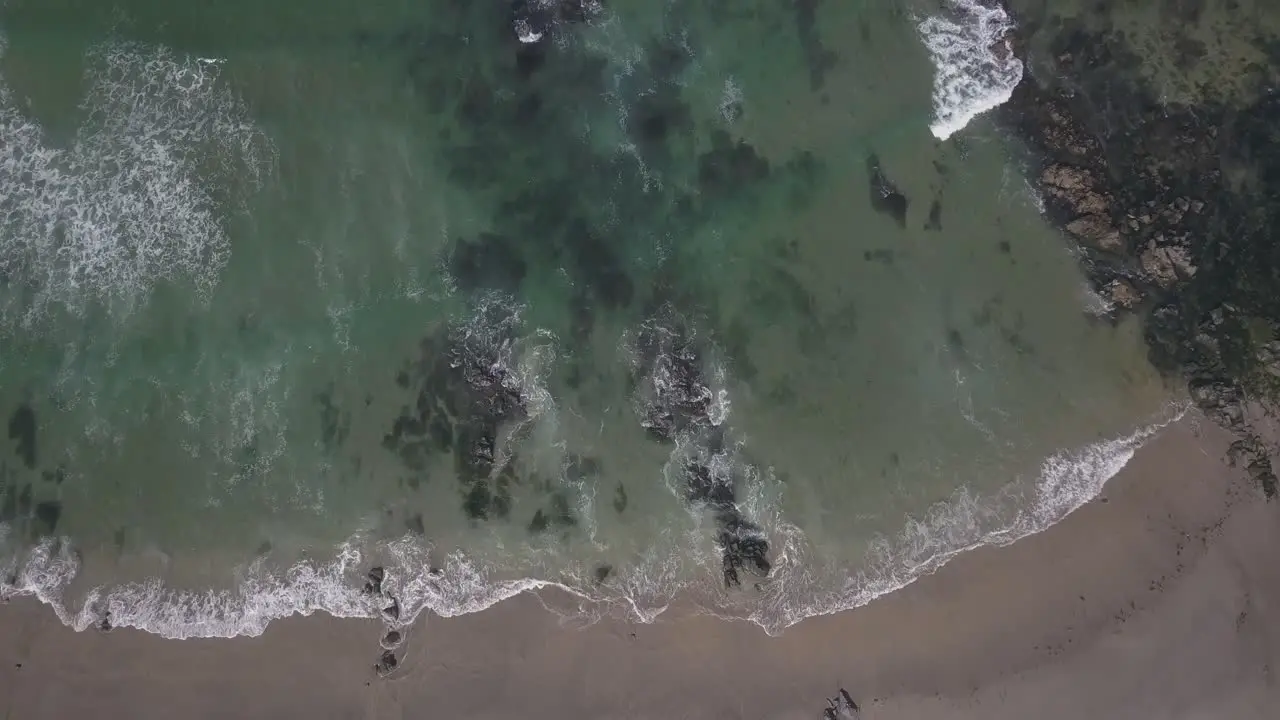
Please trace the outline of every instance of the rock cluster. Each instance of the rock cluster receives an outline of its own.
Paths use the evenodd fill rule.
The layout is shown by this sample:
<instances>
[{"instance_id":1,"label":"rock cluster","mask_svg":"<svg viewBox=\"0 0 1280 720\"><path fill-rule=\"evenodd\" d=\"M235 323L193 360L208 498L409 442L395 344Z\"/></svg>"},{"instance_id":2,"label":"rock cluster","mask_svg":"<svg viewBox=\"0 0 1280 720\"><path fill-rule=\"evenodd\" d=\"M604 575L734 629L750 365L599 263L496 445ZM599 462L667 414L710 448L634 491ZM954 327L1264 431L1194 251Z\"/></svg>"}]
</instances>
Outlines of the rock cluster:
<instances>
[{"instance_id":1,"label":"rock cluster","mask_svg":"<svg viewBox=\"0 0 1280 720\"><path fill-rule=\"evenodd\" d=\"M711 510L717 524L716 540L721 552L725 586L740 587L742 570L766 577L773 566L768 559L769 544L761 529L743 515L736 502L737 473L741 471L731 449L725 447L724 417L717 414L711 387L704 368L706 349L680 315L668 306L660 309L642 326L633 348L636 358L632 382L636 389L636 401L641 423L655 440L680 447L685 456L681 465L688 503Z\"/></svg>"},{"instance_id":2,"label":"rock cluster","mask_svg":"<svg viewBox=\"0 0 1280 720\"><path fill-rule=\"evenodd\" d=\"M1280 372L1272 346L1280 335L1280 253L1273 239L1280 230L1280 152L1271 138L1280 114L1280 100L1269 89L1280 63L1277 47L1259 49L1270 57L1270 68L1258 68L1258 94L1229 106L1213 99L1191 107L1164 103L1137 70L1142 62L1122 32L1110 32L1096 16L1087 29L1076 21L1024 19L1028 34L1045 34L1038 46L1048 46L1048 72L1024 81L1000 112L1003 122L1030 145L1041 165L1032 172L1049 218L1079 243L1094 287L1119 310L1142 313L1152 362L1163 371L1186 379L1194 404L1242 437L1241 457L1269 496L1277 492L1268 449L1248 423L1246 405L1255 400L1271 406L1280 395Z\"/></svg>"}]
</instances>

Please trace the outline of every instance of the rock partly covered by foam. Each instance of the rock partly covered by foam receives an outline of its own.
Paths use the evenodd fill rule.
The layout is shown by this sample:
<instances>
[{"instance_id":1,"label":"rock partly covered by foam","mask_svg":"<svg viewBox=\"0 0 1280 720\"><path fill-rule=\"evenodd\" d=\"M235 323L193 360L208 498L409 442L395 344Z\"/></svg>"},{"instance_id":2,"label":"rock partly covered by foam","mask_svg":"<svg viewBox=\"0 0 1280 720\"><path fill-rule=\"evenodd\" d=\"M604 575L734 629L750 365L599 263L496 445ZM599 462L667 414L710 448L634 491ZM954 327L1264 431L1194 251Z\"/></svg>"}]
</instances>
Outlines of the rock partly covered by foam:
<instances>
[{"instance_id":1,"label":"rock partly covered by foam","mask_svg":"<svg viewBox=\"0 0 1280 720\"><path fill-rule=\"evenodd\" d=\"M771 571L768 540L760 527L745 517L737 502L738 489L746 469L734 450L725 446L725 401L718 401L707 371L707 344L693 332L687 320L668 305L657 309L641 327L632 345L634 398L640 421L654 439L674 446L672 459L680 463L687 501L694 507L710 510L717 524L716 542L721 552L725 585L734 587L742 585L742 570L764 577Z\"/></svg>"}]
</instances>

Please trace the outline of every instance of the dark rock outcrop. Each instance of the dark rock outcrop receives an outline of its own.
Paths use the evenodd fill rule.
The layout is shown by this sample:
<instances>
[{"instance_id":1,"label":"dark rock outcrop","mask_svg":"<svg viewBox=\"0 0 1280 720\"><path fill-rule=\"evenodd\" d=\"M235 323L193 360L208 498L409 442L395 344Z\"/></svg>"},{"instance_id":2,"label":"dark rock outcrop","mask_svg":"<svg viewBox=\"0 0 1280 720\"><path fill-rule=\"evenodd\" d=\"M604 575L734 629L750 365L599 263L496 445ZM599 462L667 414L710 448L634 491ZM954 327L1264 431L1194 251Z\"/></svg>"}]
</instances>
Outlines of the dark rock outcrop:
<instances>
[{"instance_id":1,"label":"dark rock outcrop","mask_svg":"<svg viewBox=\"0 0 1280 720\"><path fill-rule=\"evenodd\" d=\"M668 305L654 313L639 332L633 347L636 362L632 379L642 425L660 442L676 445L678 440L688 454L683 458L682 469L687 501L693 506L704 508L712 513L717 525L716 542L721 552L725 585L733 588L742 584L741 570L766 577L772 568L768 558L769 544L762 530L744 516L735 499L741 463L725 445L723 417L713 417L713 392L705 370L706 348L684 319Z\"/></svg>"},{"instance_id":2,"label":"dark rock outcrop","mask_svg":"<svg viewBox=\"0 0 1280 720\"><path fill-rule=\"evenodd\" d=\"M1140 70L1142 61L1124 32L1107 29L1103 12L1083 24L1058 18L1020 18L1028 45L1047 48L1043 71L1023 81L999 113L1004 123L1029 144L1041 165L1032 171L1050 218L1080 243L1094 287L1121 311L1142 311L1151 360L1162 372L1186 378L1194 404L1241 436L1240 459L1271 497L1277 491L1268 448L1250 425L1248 407L1253 402L1272 408L1280 397L1280 373L1275 373L1270 343L1280 336L1280 201L1280 147L1274 142L1274 129L1280 121L1280 96L1274 91L1280 57L1274 45L1259 44L1258 50L1270 60L1241 81L1242 92L1230 98L1208 93L1193 105L1166 102Z\"/></svg>"}]
</instances>

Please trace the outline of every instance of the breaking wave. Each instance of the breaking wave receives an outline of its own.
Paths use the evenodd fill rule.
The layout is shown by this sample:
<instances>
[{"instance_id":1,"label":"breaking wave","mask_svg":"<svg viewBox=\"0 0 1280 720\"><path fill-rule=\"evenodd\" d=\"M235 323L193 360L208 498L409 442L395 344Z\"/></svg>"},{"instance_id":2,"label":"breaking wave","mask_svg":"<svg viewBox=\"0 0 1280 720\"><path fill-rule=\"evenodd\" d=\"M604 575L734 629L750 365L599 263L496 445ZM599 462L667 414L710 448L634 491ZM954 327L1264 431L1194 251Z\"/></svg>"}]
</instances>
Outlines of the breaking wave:
<instances>
[{"instance_id":1,"label":"breaking wave","mask_svg":"<svg viewBox=\"0 0 1280 720\"><path fill-rule=\"evenodd\" d=\"M0 597L33 596L51 607L63 623L79 631L94 627L130 627L171 638L257 636L275 619L322 612L338 617L382 618L395 627L410 623L425 610L446 617L478 612L521 593L556 588L576 606L569 612L588 623L606 614L623 615L640 622L652 622L679 593L689 594L709 614L751 621L772 635L804 619L859 607L933 572L959 554L986 545L1002 546L1050 527L1098 495L1146 441L1183 415L1186 409L1174 408L1165 418L1125 436L1054 454L1043 462L1033 483L1012 483L994 497L984 499L963 488L919 517L909 518L899 534L876 541L859 571L852 573L815 556L801 530L779 518L776 502L763 497L765 483L753 484L753 493L743 500L744 511L759 522L778 545L773 575L749 599L736 599L717 589L715 573L690 573L691 565L719 564L714 554L700 552L686 537L672 537L662 552L652 554L605 587L571 571L559 580L504 576L501 570L485 567L458 551L439 556L416 536L375 543L357 535L340 546L331 561L302 561L279 574L260 559L242 569L239 588L220 591L184 591L167 588L158 580L91 589L74 608L65 597L82 564L67 541L49 538L6 567ZM386 570L379 595L360 589L366 573L375 562Z\"/></svg>"},{"instance_id":2,"label":"breaking wave","mask_svg":"<svg viewBox=\"0 0 1280 720\"><path fill-rule=\"evenodd\" d=\"M82 123L67 147L54 145L37 122L20 111L8 87L0 86L0 224L0 276L28 290L0 297L0 314L29 326L53 304L78 313L88 301L98 301L124 313L135 307L158 281L183 281L205 294L215 285L231 249L221 212L241 194L232 177L256 184L273 163L274 151L264 134L249 121L245 107L219 79L222 65L218 60L179 56L171 52L122 42L95 47L87 54L86 93L80 106Z\"/></svg>"},{"instance_id":3,"label":"breaking wave","mask_svg":"<svg viewBox=\"0 0 1280 720\"><path fill-rule=\"evenodd\" d=\"M1005 11L991 0L949 0L950 12L924 19L918 26L935 68L933 99L934 120L929 127L936 138L945 140L968 124L974 117L997 107L1010 99L1013 90L1023 77L1024 65L1014 54L1009 37L1015 25Z\"/></svg>"}]
</instances>

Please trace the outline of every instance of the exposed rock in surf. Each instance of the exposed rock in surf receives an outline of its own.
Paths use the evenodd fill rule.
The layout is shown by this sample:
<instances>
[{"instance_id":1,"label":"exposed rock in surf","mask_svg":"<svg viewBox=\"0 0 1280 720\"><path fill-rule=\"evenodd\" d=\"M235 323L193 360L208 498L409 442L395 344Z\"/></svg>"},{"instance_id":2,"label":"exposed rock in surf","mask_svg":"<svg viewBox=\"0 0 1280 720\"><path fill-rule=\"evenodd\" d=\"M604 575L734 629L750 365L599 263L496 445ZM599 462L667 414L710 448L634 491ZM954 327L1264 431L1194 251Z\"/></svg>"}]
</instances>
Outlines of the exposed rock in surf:
<instances>
[{"instance_id":1,"label":"exposed rock in surf","mask_svg":"<svg viewBox=\"0 0 1280 720\"><path fill-rule=\"evenodd\" d=\"M654 438L672 444L678 439L695 452L683 461L683 472L688 503L711 510L718 527L716 541L721 551L725 584L731 587L740 586L742 570L765 576L770 570L767 540L759 528L745 518L736 504L736 478L733 473L734 461L724 448L723 415L713 416L712 392L704 370L703 350L697 338L682 318L666 306L646 322L637 336L633 348L636 362L633 379L641 422Z\"/></svg>"},{"instance_id":2,"label":"exposed rock in surf","mask_svg":"<svg viewBox=\"0 0 1280 720\"><path fill-rule=\"evenodd\" d=\"M1039 186L1050 214L1062 224L1067 233L1085 246L1106 252L1119 253L1124 251L1126 243L1111 216L1112 202L1099 180L1101 176L1087 169L1062 163L1055 163L1045 168L1039 178ZM1051 114L1051 117L1065 119L1060 115Z\"/></svg>"},{"instance_id":3,"label":"exposed rock in surf","mask_svg":"<svg viewBox=\"0 0 1280 720\"><path fill-rule=\"evenodd\" d=\"M389 622L399 622L400 618L400 604L397 598L391 597L391 604L383 608L381 612L383 619Z\"/></svg>"},{"instance_id":4,"label":"exposed rock in surf","mask_svg":"<svg viewBox=\"0 0 1280 720\"><path fill-rule=\"evenodd\" d=\"M1019 86L999 114L1040 155L1041 167L1033 172L1050 218L1088 249L1086 268L1096 290L1120 309L1146 312L1144 328L1151 359L1162 371L1186 377L1194 404L1242 437L1240 464L1249 469L1270 497L1277 491L1268 446L1252 428L1243 401L1247 397L1273 407L1280 398L1280 379L1268 370L1266 346L1280 335L1280 224L1280 153L1274 140L1274 128L1280 121L1280 98L1273 90L1280 77L1280 46L1265 38L1240 37L1241 45L1255 44L1250 72L1231 77L1232 93L1220 92L1208 83L1190 103L1166 102L1144 69L1143 53L1127 33L1108 26L1111 18L1103 11L1085 23L1058 17L1031 17L1019 24L1029 30L1024 45L1046 48L1042 72Z\"/></svg>"},{"instance_id":5,"label":"exposed rock in surf","mask_svg":"<svg viewBox=\"0 0 1280 720\"><path fill-rule=\"evenodd\" d=\"M892 218L901 228L905 229L909 203L908 198L887 178L882 169L878 157L873 154L867 157L866 165L870 187L870 202L872 207L876 212L887 215Z\"/></svg>"},{"instance_id":6,"label":"exposed rock in surf","mask_svg":"<svg viewBox=\"0 0 1280 720\"><path fill-rule=\"evenodd\" d=\"M381 638L380 645L384 650L391 651L396 649L402 644L403 638L402 634L398 631L394 630L390 630Z\"/></svg>"},{"instance_id":7,"label":"exposed rock in surf","mask_svg":"<svg viewBox=\"0 0 1280 720\"><path fill-rule=\"evenodd\" d=\"M713 397L703 373L701 356L695 344L695 336L686 328L683 320L669 310L645 323L637 334L634 343L636 358L632 381L637 390L642 424L653 438L665 442L672 442L678 433L709 427L713 424L710 414Z\"/></svg>"},{"instance_id":8,"label":"exposed rock in surf","mask_svg":"<svg viewBox=\"0 0 1280 720\"><path fill-rule=\"evenodd\" d=\"M394 652L390 650L384 650L374 668L379 677L387 677L397 669L399 662Z\"/></svg>"},{"instance_id":9,"label":"exposed rock in surf","mask_svg":"<svg viewBox=\"0 0 1280 720\"><path fill-rule=\"evenodd\" d=\"M37 464L37 419L33 409L28 403L21 403L10 417L8 424L8 439L15 441L17 455L28 470L34 470Z\"/></svg>"},{"instance_id":10,"label":"exposed rock in surf","mask_svg":"<svg viewBox=\"0 0 1280 720\"><path fill-rule=\"evenodd\" d=\"M860 707L845 689L841 688L836 697L827 699L827 707L823 712L823 720L856 720L860 715Z\"/></svg>"},{"instance_id":11,"label":"exposed rock in surf","mask_svg":"<svg viewBox=\"0 0 1280 720\"><path fill-rule=\"evenodd\" d=\"M511 26L520 43L531 44L538 43L559 25L582 23L599 13L601 6L600 0L511 0Z\"/></svg>"},{"instance_id":12,"label":"exposed rock in surf","mask_svg":"<svg viewBox=\"0 0 1280 720\"><path fill-rule=\"evenodd\" d=\"M371 595L380 595L382 592L382 584L385 578L385 571L380 565L371 569L367 575L365 584L363 589L366 594Z\"/></svg>"},{"instance_id":13,"label":"exposed rock in surf","mask_svg":"<svg viewBox=\"0 0 1280 720\"><path fill-rule=\"evenodd\" d=\"M1123 278L1115 278L1104 287L1104 294L1115 306L1127 310L1135 309L1142 300L1142 294L1132 283Z\"/></svg>"}]
</instances>

